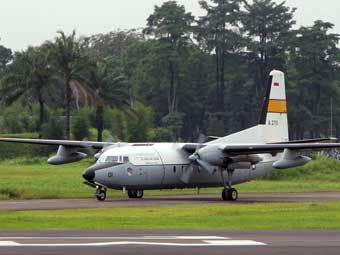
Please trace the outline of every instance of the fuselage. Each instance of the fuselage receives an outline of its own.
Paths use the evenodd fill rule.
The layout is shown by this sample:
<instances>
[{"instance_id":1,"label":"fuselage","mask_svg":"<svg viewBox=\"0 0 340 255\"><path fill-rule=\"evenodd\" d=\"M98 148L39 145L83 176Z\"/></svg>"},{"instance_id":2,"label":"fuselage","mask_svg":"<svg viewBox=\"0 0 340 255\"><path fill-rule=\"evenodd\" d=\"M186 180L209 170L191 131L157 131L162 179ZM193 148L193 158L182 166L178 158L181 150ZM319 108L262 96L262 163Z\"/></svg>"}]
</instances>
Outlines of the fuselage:
<instances>
[{"instance_id":1,"label":"fuselage","mask_svg":"<svg viewBox=\"0 0 340 255\"><path fill-rule=\"evenodd\" d=\"M144 190L151 189L163 189L205 187L216 187L223 186L222 173L227 181L228 177L226 171L220 171L216 165L216 170L211 174L205 171L198 166L192 163L188 158L189 154L182 148L183 144L179 143L153 143L151 144L123 144L114 146L109 148L103 152L95 164L84 172L84 178L91 182L99 184L108 188L117 189L140 189ZM240 184L260 177L273 170L272 164L280 155L274 157L269 154L260 154L262 161L257 164L245 169L235 169L233 176L233 184Z\"/></svg>"}]
</instances>

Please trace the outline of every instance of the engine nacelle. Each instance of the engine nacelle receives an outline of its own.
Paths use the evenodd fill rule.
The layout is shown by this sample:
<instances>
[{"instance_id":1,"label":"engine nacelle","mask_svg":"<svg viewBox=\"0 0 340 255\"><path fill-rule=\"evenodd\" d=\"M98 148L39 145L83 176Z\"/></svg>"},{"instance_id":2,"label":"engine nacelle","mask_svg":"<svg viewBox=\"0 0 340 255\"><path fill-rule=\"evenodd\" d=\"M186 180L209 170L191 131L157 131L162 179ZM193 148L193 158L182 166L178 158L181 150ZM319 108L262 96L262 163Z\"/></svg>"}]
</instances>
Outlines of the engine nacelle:
<instances>
[{"instance_id":1,"label":"engine nacelle","mask_svg":"<svg viewBox=\"0 0 340 255\"><path fill-rule=\"evenodd\" d=\"M198 152L199 156L199 158L202 160L209 163L209 164L217 166L223 166L226 164L225 160L225 156L223 152L217 147L219 146L209 146L201 148Z\"/></svg>"},{"instance_id":2,"label":"engine nacelle","mask_svg":"<svg viewBox=\"0 0 340 255\"><path fill-rule=\"evenodd\" d=\"M83 159L88 155L86 154L81 152L77 152L76 149L76 148L65 147L65 146L60 145L58 149L58 151L56 155L49 158L47 162L49 163L47 164L58 165L70 163L71 163L79 161Z\"/></svg>"},{"instance_id":3,"label":"engine nacelle","mask_svg":"<svg viewBox=\"0 0 340 255\"><path fill-rule=\"evenodd\" d=\"M279 160L273 163L273 167L277 169L286 169L295 167L302 166L306 164L310 161L311 161L311 158L304 156L298 155L296 151L288 150L290 149L285 149L283 154L282 159Z\"/></svg>"},{"instance_id":4,"label":"engine nacelle","mask_svg":"<svg viewBox=\"0 0 340 255\"><path fill-rule=\"evenodd\" d=\"M277 169L286 169L295 167L302 166L308 163L308 162L312 159L306 156L299 156L294 159L285 159L279 160L273 163L273 167Z\"/></svg>"}]
</instances>

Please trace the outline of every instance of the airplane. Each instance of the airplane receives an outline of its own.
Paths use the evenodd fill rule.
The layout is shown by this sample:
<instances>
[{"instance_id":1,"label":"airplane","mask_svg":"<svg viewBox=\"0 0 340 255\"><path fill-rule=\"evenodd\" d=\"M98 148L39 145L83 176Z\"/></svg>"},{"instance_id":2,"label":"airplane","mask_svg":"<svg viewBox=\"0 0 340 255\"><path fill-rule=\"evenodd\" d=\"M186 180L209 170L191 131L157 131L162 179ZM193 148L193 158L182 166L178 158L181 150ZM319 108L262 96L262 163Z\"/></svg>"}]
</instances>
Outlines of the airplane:
<instances>
[{"instance_id":1,"label":"airplane","mask_svg":"<svg viewBox=\"0 0 340 255\"><path fill-rule=\"evenodd\" d=\"M222 194L222 199L226 201L237 201L239 192L233 186L262 177L272 171L306 165L312 158L302 155L303 151L339 148L340 143L323 143L331 139L315 139L295 141L290 141L288 132L287 106L284 73L274 69L270 74L259 123L257 126L223 137L213 137L209 142L201 141L194 143L123 143L58 140L8 138L0 138L0 142L11 142L59 146L57 154L48 159L48 164L59 165L83 160L87 155L79 150L86 148L94 149L99 151L95 156L96 162L83 172L84 183L96 189L95 196L100 201L105 201L107 189L113 189L127 191L128 197L137 199L143 197L144 190L161 189L223 187Z\"/></svg>"}]
</instances>

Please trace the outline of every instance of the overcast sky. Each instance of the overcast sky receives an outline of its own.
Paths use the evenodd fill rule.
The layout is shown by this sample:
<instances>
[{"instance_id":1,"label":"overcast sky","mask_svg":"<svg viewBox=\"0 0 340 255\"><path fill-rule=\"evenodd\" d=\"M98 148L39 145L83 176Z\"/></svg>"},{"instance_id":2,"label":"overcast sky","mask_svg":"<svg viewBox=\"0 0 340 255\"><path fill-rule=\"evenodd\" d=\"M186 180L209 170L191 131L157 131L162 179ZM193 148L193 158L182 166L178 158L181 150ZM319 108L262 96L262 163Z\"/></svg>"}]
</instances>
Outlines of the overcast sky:
<instances>
[{"instance_id":1,"label":"overcast sky","mask_svg":"<svg viewBox=\"0 0 340 255\"><path fill-rule=\"evenodd\" d=\"M89 35L111 31L119 28L123 29L136 28L145 26L145 20L153 11L154 5L159 5L166 0L57 0L1 0L0 30L1 44L14 50L19 50L24 49L30 45L36 46L48 39L54 39L57 30L61 30L69 32L76 28L77 33L83 35ZM287 0L287 5L291 7L297 7L296 19L299 25L312 25L314 20L320 19L331 22L335 24L335 32L340 33L340 0ZM198 5L198 0L178 0L178 2L185 5L187 10L198 16L203 14ZM278 3L282 0L276 0Z\"/></svg>"}]
</instances>

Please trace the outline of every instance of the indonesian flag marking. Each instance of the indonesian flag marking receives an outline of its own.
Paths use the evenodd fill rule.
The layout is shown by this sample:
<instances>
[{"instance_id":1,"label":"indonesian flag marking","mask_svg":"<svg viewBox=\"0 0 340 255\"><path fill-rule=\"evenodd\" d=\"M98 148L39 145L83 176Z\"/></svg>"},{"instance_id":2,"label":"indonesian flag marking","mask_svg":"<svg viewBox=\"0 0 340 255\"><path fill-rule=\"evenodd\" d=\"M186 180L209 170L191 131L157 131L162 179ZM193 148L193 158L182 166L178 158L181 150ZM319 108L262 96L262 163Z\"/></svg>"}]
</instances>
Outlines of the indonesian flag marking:
<instances>
[{"instance_id":1,"label":"indonesian flag marking","mask_svg":"<svg viewBox=\"0 0 340 255\"><path fill-rule=\"evenodd\" d=\"M275 86L279 87L280 86L279 82L275 82L274 85Z\"/></svg>"}]
</instances>

